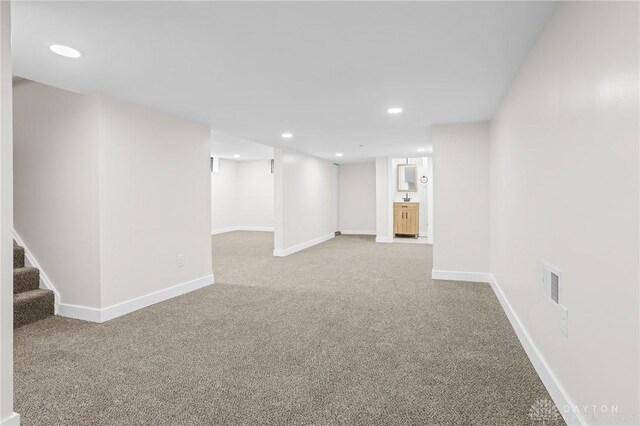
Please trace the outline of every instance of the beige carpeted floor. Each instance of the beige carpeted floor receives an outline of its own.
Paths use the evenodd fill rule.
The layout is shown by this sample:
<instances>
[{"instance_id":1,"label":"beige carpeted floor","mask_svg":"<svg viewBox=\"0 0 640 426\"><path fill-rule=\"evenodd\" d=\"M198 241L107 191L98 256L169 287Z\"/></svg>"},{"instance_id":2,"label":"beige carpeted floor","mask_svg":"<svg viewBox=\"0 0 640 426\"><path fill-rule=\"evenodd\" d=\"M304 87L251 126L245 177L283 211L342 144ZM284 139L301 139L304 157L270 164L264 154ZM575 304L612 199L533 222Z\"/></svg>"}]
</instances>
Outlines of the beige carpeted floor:
<instances>
[{"instance_id":1,"label":"beige carpeted floor","mask_svg":"<svg viewBox=\"0 0 640 426\"><path fill-rule=\"evenodd\" d=\"M532 403L549 397L527 358L489 285L430 280L431 246L408 244L374 244L372 237L342 236L286 258L272 258L273 236L269 233L234 232L213 237L215 285L101 324L55 317L18 329L15 334L15 410L21 414L24 425L95 425L325 424L392 425L411 424L518 425L532 424L528 414Z\"/></svg>"}]
</instances>

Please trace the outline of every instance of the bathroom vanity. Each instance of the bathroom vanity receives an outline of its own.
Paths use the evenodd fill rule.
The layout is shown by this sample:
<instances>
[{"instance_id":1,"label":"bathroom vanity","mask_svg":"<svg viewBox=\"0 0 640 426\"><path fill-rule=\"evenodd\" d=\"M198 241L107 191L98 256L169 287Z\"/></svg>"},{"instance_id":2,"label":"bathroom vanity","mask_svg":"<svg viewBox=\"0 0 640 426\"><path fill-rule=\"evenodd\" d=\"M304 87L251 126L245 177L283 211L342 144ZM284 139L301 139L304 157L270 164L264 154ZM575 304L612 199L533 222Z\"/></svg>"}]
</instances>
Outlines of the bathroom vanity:
<instances>
[{"instance_id":1,"label":"bathroom vanity","mask_svg":"<svg viewBox=\"0 0 640 426\"><path fill-rule=\"evenodd\" d=\"M418 239L419 233L419 202L394 202L393 206L394 214L394 235L413 236Z\"/></svg>"}]
</instances>

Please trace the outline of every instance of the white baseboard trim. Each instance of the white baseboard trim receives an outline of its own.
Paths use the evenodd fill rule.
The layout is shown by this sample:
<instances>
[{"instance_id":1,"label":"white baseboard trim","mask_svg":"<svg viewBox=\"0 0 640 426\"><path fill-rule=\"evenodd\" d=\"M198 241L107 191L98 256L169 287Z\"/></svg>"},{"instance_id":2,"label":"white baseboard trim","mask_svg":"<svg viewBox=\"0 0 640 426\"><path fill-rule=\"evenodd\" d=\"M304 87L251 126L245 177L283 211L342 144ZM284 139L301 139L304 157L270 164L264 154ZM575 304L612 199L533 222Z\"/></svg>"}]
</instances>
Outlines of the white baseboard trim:
<instances>
[{"instance_id":1,"label":"white baseboard trim","mask_svg":"<svg viewBox=\"0 0 640 426\"><path fill-rule=\"evenodd\" d=\"M340 230L341 234L346 235L376 235L376 231L374 230Z\"/></svg>"},{"instance_id":2,"label":"white baseboard trim","mask_svg":"<svg viewBox=\"0 0 640 426\"><path fill-rule=\"evenodd\" d=\"M14 412L15 413L13 413L7 417L1 420L0 421L0 426L20 426L20 415Z\"/></svg>"},{"instance_id":3,"label":"white baseboard trim","mask_svg":"<svg viewBox=\"0 0 640 426\"><path fill-rule=\"evenodd\" d=\"M170 287L116 304L102 309L101 316L101 323L123 315L166 300L179 296L210 285L214 283L214 274L209 275Z\"/></svg>"},{"instance_id":4,"label":"white baseboard trim","mask_svg":"<svg viewBox=\"0 0 640 426\"><path fill-rule=\"evenodd\" d=\"M392 243L394 242L392 237L385 237L377 236L375 240L376 243Z\"/></svg>"},{"instance_id":5,"label":"white baseboard trim","mask_svg":"<svg viewBox=\"0 0 640 426\"><path fill-rule=\"evenodd\" d=\"M224 233L236 231L237 230L236 227L229 227L225 228L211 229L211 235L215 235Z\"/></svg>"},{"instance_id":6,"label":"white baseboard trim","mask_svg":"<svg viewBox=\"0 0 640 426\"><path fill-rule=\"evenodd\" d=\"M274 232L274 227L269 227L249 226L238 226L237 229L239 231L243 231L262 232Z\"/></svg>"},{"instance_id":7,"label":"white baseboard trim","mask_svg":"<svg viewBox=\"0 0 640 426\"><path fill-rule=\"evenodd\" d=\"M272 254L277 257L284 257L297 252L321 243L331 239L335 237L335 233L333 231L332 233L316 238L289 248L283 249L275 249Z\"/></svg>"},{"instance_id":8,"label":"white baseboard trim","mask_svg":"<svg viewBox=\"0 0 640 426\"><path fill-rule=\"evenodd\" d=\"M102 309L61 303L59 307L59 315L93 322L102 323L146 307L190 292L205 287L214 283L214 274L202 277L145 295L122 302Z\"/></svg>"},{"instance_id":9,"label":"white baseboard trim","mask_svg":"<svg viewBox=\"0 0 640 426\"><path fill-rule=\"evenodd\" d=\"M85 306L61 303L57 304L57 310L56 314L60 316L82 320L87 321L99 323L103 322L101 319L102 310L98 308L89 307Z\"/></svg>"},{"instance_id":10,"label":"white baseboard trim","mask_svg":"<svg viewBox=\"0 0 640 426\"><path fill-rule=\"evenodd\" d=\"M440 270L432 269L432 279L437 280L462 281L475 282L490 283L492 278L490 273L482 272L474 272L452 271Z\"/></svg>"},{"instance_id":11,"label":"white baseboard trim","mask_svg":"<svg viewBox=\"0 0 640 426\"><path fill-rule=\"evenodd\" d=\"M492 274L488 274L490 278L490 284L509 320L515 332L527 355L565 421L569 425L588 425L580 410L572 410L571 407L577 407L576 403L570 396L547 362L516 313L499 285Z\"/></svg>"},{"instance_id":12,"label":"white baseboard trim","mask_svg":"<svg viewBox=\"0 0 640 426\"><path fill-rule=\"evenodd\" d=\"M54 311L57 316L59 313L60 295L52 281L38 262L15 229L13 231L13 237L17 244L24 249L25 257L25 265L39 269L40 288L44 288L50 290L54 293Z\"/></svg>"},{"instance_id":13,"label":"white baseboard trim","mask_svg":"<svg viewBox=\"0 0 640 426\"><path fill-rule=\"evenodd\" d=\"M62 303L60 294L55 287L53 283L26 245L18 233L14 229L13 236L17 244L24 248L25 254L25 264L32 267L39 269L41 288L45 288L50 290L54 293L55 299L55 303L54 307L56 315L88 321L100 323L151 305L189 292L214 283L214 276L210 275L203 277L136 298L102 309L71 304Z\"/></svg>"},{"instance_id":14,"label":"white baseboard trim","mask_svg":"<svg viewBox=\"0 0 640 426\"><path fill-rule=\"evenodd\" d=\"M237 231L243 231L266 232L274 232L274 227L269 227L247 226L233 226L235 227L220 228L211 230L211 235L215 235L225 233Z\"/></svg>"},{"instance_id":15,"label":"white baseboard trim","mask_svg":"<svg viewBox=\"0 0 640 426\"><path fill-rule=\"evenodd\" d=\"M428 237L428 232L419 232L419 237Z\"/></svg>"}]
</instances>

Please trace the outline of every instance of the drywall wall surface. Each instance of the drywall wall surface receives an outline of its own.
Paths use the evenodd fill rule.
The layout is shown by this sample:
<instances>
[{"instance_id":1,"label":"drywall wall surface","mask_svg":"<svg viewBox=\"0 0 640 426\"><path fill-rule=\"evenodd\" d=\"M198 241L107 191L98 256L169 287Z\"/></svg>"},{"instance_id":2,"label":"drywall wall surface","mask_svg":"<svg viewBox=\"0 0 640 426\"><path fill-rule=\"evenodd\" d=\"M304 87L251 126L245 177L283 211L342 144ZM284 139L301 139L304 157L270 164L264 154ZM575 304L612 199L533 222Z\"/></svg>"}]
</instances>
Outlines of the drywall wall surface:
<instances>
[{"instance_id":1,"label":"drywall wall surface","mask_svg":"<svg viewBox=\"0 0 640 426\"><path fill-rule=\"evenodd\" d=\"M562 2L524 63L491 123L491 269L498 283L540 352L588 424L636 424L640 421L639 234L640 152L639 70L639 4L635 2ZM541 296L542 260L562 270L559 300L568 309L568 336L560 331L560 311ZM602 405L609 413L601 413Z\"/></svg>"},{"instance_id":2,"label":"drywall wall surface","mask_svg":"<svg viewBox=\"0 0 640 426\"><path fill-rule=\"evenodd\" d=\"M98 138L99 99L94 96L85 96L26 80L20 80L14 84L14 227L60 294L62 303L100 308L100 266L98 205L99 201L98 173L99 167Z\"/></svg>"},{"instance_id":3,"label":"drywall wall surface","mask_svg":"<svg viewBox=\"0 0 640 426\"><path fill-rule=\"evenodd\" d=\"M375 162L369 162L367 163L358 163L344 164L339 166L339 193L340 229L343 233L376 235L376 169Z\"/></svg>"},{"instance_id":4,"label":"drywall wall surface","mask_svg":"<svg viewBox=\"0 0 640 426\"><path fill-rule=\"evenodd\" d=\"M275 214L276 218L275 255L284 255L307 245L318 243L332 236L334 231L333 163L305 154L291 150L281 149L275 149L276 172L276 176L275 195Z\"/></svg>"},{"instance_id":5,"label":"drywall wall surface","mask_svg":"<svg viewBox=\"0 0 640 426\"><path fill-rule=\"evenodd\" d=\"M266 230L273 230L274 224L274 175L271 170L271 159L265 159L263 160L241 161L237 162L237 196L236 225L243 229Z\"/></svg>"},{"instance_id":6,"label":"drywall wall surface","mask_svg":"<svg viewBox=\"0 0 640 426\"><path fill-rule=\"evenodd\" d=\"M209 127L154 110L101 96L100 136L100 237L102 303L105 307L212 275L212 268L210 229L210 154ZM183 260L183 266L178 259L180 255Z\"/></svg>"},{"instance_id":7,"label":"drywall wall surface","mask_svg":"<svg viewBox=\"0 0 640 426\"><path fill-rule=\"evenodd\" d=\"M212 233L222 232L235 229L238 223L238 194L239 190L238 171L238 162L232 160L222 159L218 159L218 173L211 173L211 229Z\"/></svg>"},{"instance_id":8,"label":"drywall wall surface","mask_svg":"<svg viewBox=\"0 0 640 426\"><path fill-rule=\"evenodd\" d=\"M434 214L433 270L478 273L488 273L490 269L489 194L489 127L487 122L475 123L441 125L433 126L433 182Z\"/></svg>"}]
</instances>

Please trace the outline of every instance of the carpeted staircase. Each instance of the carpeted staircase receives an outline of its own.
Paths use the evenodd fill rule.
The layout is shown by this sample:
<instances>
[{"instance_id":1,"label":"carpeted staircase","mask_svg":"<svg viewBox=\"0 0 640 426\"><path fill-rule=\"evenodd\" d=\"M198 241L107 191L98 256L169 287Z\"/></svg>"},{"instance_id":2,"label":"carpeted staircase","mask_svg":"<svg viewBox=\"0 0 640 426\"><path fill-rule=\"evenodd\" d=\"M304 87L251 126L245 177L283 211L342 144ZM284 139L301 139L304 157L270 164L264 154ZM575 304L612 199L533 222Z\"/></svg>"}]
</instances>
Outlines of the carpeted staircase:
<instances>
[{"instance_id":1,"label":"carpeted staircase","mask_svg":"<svg viewBox=\"0 0 640 426\"><path fill-rule=\"evenodd\" d=\"M39 270L35 268L25 266L25 259L24 248L19 246L14 242L14 329L40 320L54 315L54 295L52 291L39 288Z\"/></svg>"}]
</instances>

